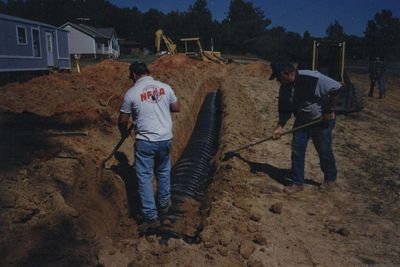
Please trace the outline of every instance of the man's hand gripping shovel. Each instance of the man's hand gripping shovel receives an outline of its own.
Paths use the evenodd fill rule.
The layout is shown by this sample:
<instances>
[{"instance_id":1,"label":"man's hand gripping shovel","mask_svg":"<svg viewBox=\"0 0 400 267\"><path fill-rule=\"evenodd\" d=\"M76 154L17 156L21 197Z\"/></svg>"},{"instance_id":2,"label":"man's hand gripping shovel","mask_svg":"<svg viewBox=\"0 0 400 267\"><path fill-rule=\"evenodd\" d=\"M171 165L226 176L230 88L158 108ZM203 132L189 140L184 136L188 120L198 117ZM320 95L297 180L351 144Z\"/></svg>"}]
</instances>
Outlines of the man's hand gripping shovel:
<instances>
[{"instance_id":1,"label":"man's hand gripping shovel","mask_svg":"<svg viewBox=\"0 0 400 267\"><path fill-rule=\"evenodd\" d=\"M105 168L105 163L111 158L124 142L130 135L131 131L133 130L134 126L135 125L131 124L127 131L125 135L121 137L121 138L110 154L105 158L101 161L97 167L97 176L98 182L101 178L103 169Z\"/></svg>"},{"instance_id":2,"label":"man's hand gripping shovel","mask_svg":"<svg viewBox=\"0 0 400 267\"><path fill-rule=\"evenodd\" d=\"M269 136L271 137L264 138L257 141L253 143L245 145L234 150L226 152L222 161L225 161L230 159L236 155L238 151L245 149L264 142L274 139L273 136ZM287 131L282 132L280 136L286 135L294 132L307 127L318 123L324 120L323 119L322 117L315 120L309 122L297 127Z\"/></svg>"}]
</instances>

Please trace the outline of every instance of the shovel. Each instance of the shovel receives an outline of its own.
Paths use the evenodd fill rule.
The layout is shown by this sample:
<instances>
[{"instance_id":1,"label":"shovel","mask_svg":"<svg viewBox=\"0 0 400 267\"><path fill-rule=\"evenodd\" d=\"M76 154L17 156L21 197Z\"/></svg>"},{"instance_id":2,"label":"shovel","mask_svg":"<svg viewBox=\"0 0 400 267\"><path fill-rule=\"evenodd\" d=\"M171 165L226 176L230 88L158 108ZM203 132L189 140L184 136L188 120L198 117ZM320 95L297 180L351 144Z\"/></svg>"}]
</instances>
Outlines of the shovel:
<instances>
[{"instance_id":1,"label":"shovel","mask_svg":"<svg viewBox=\"0 0 400 267\"><path fill-rule=\"evenodd\" d=\"M102 171L105 167L105 163L109 160L120 147L124 142L129 135L129 134L132 130L135 127L133 126L135 125L131 124L127 131L128 134L126 136L122 136L121 138L110 154L105 158L101 161L97 167L97 179L99 180L101 179Z\"/></svg>"},{"instance_id":2,"label":"shovel","mask_svg":"<svg viewBox=\"0 0 400 267\"><path fill-rule=\"evenodd\" d=\"M257 141L253 143L245 145L234 150L226 152L222 161L225 161L235 156L236 152L253 146L259 144L273 139L273 136L269 136L271 137L264 138ZM286 131L281 134L281 136L286 135L292 133L296 131L307 127L318 123L322 121L323 120L322 117L304 124L290 130Z\"/></svg>"}]
</instances>

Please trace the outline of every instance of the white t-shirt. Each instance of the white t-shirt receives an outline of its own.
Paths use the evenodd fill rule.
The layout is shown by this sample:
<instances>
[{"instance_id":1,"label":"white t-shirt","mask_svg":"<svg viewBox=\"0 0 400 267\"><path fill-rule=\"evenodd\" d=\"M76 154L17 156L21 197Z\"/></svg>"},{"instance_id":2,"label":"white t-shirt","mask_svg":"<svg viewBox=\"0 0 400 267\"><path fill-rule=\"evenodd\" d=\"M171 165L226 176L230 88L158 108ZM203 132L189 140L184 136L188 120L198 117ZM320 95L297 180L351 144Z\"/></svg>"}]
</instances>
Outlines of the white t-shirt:
<instances>
[{"instance_id":1,"label":"white t-shirt","mask_svg":"<svg viewBox=\"0 0 400 267\"><path fill-rule=\"evenodd\" d=\"M134 120L136 137L138 139L150 141L163 141L172 139L172 120L170 110L170 105L178 100L177 99L174 92L170 86L154 79L150 76L145 76L137 80L134 86L126 92L120 111L124 113L131 114Z\"/></svg>"}]
</instances>

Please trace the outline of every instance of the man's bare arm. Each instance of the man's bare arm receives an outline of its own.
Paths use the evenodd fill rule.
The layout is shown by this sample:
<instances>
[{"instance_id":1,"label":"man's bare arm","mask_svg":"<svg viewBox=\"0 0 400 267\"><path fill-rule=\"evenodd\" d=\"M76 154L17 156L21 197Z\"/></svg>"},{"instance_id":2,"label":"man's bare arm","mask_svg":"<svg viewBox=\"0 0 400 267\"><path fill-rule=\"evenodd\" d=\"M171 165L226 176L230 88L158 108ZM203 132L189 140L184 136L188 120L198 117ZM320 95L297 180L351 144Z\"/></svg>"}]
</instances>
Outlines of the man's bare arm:
<instances>
[{"instance_id":1,"label":"man's bare arm","mask_svg":"<svg viewBox=\"0 0 400 267\"><path fill-rule=\"evenodd\" d=\"M121 137L125 137L129 135L128 128L129 119L131 114L127 114L127 113L120 112L118 120L118 128L120 132L121 136Z\"/></svg>"},{"instance_id":2,"label":"man's bare arm","mask_svg":"<svg viewBox=\"0 0 400 267\"><path fill-rule=\"evenodd\" d=\"M180 112L180 104L178 100L177 101L171 104L170 105L170 111L173 112Z\"/></svg>"}]
</instances>

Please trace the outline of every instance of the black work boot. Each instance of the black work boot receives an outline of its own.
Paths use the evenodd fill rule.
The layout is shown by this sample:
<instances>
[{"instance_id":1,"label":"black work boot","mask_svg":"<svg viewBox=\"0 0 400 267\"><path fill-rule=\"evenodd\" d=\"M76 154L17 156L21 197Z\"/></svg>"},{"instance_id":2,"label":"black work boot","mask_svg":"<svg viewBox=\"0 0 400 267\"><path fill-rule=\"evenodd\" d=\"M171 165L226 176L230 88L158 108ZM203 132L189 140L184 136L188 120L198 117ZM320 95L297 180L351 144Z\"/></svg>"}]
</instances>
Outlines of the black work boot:
<instances>
[{"instance_id":1,"label":"black work boot","mask_svg":"<svg viewBox=\"0 0 400 267\"><path fill-rule=\"evenodd\" d=\"M371 83L369 93L368 92L368 97L373 97L374 87Z\"/></svg>"},{"instance_id":2,"label":"black work boot","mask_svg":"<svg viewBox=\"0 0 400 267\"><path fill-rule=\"evenodd\" d=\"M171 201L168 201L168 204L165 206L160 206L158 210L159 214L162 216L166 216L168 213L169 209L171 205Z\"/></svg>"},{"instance_id":3,"label":"black work boot","mask_svg":"<svg viewBox=\"0 0 400 267\"><path fill-rule=\"evenodd\" d=\"M160 220L157 218L153 219L149 219L151 220L146 219L138 226L138 230L140 235L143 235L147 233L160 227L161 225Z\"/></svg>"},{"instance_id":4,"label":"black work boot","mask_svg":"<svg viewBox=\"0 0 400 267\"><path fill-rule=\"evenodd\" d=\"M304 186L302 185L291 184L287 186L282 190L286 193L289 194L294 194L296 193L304 190Z\"/></svg>"},{"instance_id":5,"label":"black work boot","mask_svg":"<svg viewBox=\"0 0 400 267\"><path fill-rule=\"evenodd\" d=\"M319 191L324 192L331 192L335 191L335 189L337 186L336 181L325 181L318 187Z\"/></svg>"}]
</instances>

